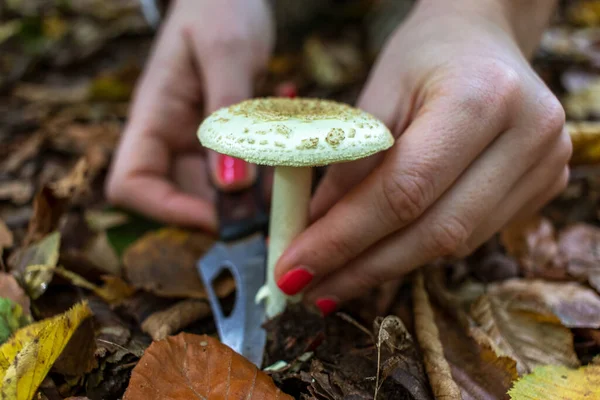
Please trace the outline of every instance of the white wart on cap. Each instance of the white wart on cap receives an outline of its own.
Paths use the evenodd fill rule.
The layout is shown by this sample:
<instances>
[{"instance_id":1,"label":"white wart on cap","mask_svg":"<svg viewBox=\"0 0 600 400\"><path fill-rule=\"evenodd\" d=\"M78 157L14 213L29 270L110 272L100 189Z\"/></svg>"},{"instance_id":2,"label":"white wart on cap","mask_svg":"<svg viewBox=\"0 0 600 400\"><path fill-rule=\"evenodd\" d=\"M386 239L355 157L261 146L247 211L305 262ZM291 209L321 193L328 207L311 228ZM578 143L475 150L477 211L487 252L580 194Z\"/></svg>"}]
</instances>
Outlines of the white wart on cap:
<instances>
[{"instance_id":1,"label":"white wart on cap","mask_svg":"<svg viewBox=\"0 0 600 400\"><path fill-rule=\"evenodd\" d=\"M295 98L260 98L245 101L217 111L207 118L200 126L198 132L199 139L204 146L220 153L243 159L254 164L277 166L320 166L363 158L391 147L394 140L389 130L382 122L365 112L345 104L319 99Z\"/></svg>"}]
</instances>

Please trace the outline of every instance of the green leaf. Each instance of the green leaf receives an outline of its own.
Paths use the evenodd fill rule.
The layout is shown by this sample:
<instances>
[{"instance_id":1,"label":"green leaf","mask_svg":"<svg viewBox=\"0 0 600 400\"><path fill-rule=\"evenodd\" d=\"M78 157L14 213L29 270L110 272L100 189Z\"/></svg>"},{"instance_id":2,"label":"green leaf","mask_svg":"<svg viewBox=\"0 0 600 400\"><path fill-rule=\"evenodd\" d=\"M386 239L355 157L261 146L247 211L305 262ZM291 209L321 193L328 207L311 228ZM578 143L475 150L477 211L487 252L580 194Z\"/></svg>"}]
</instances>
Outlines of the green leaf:
<instances>
[{"instance_id":1,"label":"green leaf","mask_svg":"<svg viewBox=\"0 0 600 400\"><path fill-rule=\"evenodd\" d=\"M21 306L6 298L0 298L0 344L2 344L16 331L20 328L33 322L29 316L25 315Z\"/></svg>"}]
</instances>

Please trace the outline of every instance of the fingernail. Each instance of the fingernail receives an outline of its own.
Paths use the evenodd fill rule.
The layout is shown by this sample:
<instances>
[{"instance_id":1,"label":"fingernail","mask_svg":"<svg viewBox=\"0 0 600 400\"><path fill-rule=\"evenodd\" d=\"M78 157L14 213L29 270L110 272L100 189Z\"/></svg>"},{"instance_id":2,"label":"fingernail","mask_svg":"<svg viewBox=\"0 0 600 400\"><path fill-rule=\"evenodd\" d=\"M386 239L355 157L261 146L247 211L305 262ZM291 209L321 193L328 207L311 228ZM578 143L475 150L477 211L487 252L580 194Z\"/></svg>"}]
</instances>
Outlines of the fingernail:
<instances>
[{"instance_id":1,"label":"fingernail","mask_svg":"<svg viewBox=\"0 0 600 400\"><path fill-rule=\"evenodd\" d=\"M294 295L298 293L303 289L311 282L313 278L313 274L303 267L298 267L289 271L280 278L277 283L279 287L286 295L290 296Z\"/></svg>"},{"instance_id":2,"label":"fingernail","mask_svg":"<svg viewBox=\"0 0 600 400\"><path fill-rule=\"evenodd\" d=\"M326 316L333 312L337 307L337 302L333 299L329 297L322 297L324 298L320 298L315 301L315 305L319 308L324 317L325 316Z\"/></svg>"},{"instance_id":3,"label":"fingernail","mask_svg":"<svg viewBox=\"0 0 600 400\"><path fill-rule=\"evenodd\" d=\"M218 177L221 183L228 186L241 183L248 179L248 164L244 160L221 154L218 155L218 164L217 169L218 173Z\"/></svg>"}]
</instances>

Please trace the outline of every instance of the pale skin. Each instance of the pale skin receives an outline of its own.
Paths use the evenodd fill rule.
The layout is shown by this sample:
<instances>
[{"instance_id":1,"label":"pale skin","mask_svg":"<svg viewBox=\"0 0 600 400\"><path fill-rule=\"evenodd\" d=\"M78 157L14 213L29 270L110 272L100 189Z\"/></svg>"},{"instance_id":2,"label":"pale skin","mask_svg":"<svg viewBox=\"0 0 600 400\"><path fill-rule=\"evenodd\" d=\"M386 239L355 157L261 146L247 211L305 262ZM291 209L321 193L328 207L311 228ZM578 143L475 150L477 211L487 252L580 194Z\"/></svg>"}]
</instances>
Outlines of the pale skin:
<instances>
[{"instance_id":1,"label":"pale skin","mask_svg":"<svg viewBox=\"0 0 600 400\"><path fill-rule=\"evenodd\" d=\"M280 280L300 269L314 278L302 288L307 302L329 301L326 312L380 284L395 279L440 256L464 256L471 252L509 222L534 213L567 186L571 142L564 128L564 111L555 97L533 71L528 61L551 15L554 2L545 0L421 0L408 18L389 39L370 76L356 105L384 121L397 139L392 149L364 160L331 166L311 202L311 225L295 239L277 262L275 278ZM166 25L135 98L130 121L115 160L107 187L110 200L164 221L214 229L216 220L207 185L194 192L182 193L168 176L169 155L197 146L195 130L201 118L194 105L201 97L208 103L207 112L251 96L251 78L266 62L271 44L268 10L262 1L220 0L198 2L179 0ZM196 151L181 158L178 181L196 185L206 173ZM237 26L255 27L228 32L231 24L198 21L203 15L188 16L202 7L213 7L222 20L234 20ZM189 60L196 60L202 73L198 74Z\"/></svg>"}]
</instances>

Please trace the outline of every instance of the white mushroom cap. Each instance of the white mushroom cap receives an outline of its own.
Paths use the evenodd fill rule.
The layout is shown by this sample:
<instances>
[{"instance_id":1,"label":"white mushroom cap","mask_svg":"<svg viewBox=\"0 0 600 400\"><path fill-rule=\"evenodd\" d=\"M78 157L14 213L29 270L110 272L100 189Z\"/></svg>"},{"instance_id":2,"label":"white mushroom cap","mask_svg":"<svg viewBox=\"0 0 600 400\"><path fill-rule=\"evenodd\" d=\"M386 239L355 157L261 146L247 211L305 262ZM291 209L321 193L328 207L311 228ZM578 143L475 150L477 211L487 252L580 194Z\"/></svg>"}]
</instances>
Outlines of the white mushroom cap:
<instances>
[{"instance_id":1,"label":"white mushroom cap","mask_svg":"<svg viewBox=\"0 0 600 400\"><path fill-rule=\"evenodd\" d=\"M302 98L259 98L244 101L235 105L218 110L208 117L199 127L198 136L203 146L224 154L243 159L254 164L277 166L320 166L334 163L359 159L389 148L393 145L394 139L389 130L383 123L368 113L345 104L326 100Z\"/></svg>"}]
</instances>

